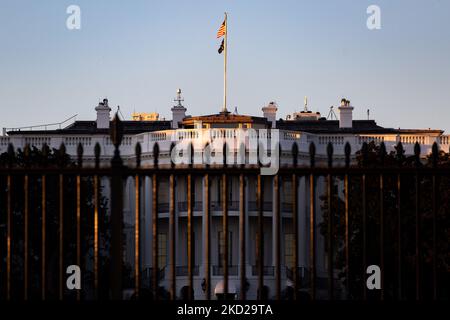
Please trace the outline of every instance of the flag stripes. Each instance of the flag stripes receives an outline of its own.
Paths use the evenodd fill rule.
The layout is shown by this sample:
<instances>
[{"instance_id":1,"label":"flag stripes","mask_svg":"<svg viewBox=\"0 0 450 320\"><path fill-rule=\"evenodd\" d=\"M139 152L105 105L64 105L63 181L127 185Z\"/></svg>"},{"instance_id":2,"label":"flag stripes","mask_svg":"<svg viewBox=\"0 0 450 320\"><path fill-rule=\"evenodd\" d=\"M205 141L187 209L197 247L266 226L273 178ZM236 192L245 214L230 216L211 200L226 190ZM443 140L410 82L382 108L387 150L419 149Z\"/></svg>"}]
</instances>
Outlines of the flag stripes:
<instances>
[{"instance_id":1,"label":"flag stripes","mask_svg":"<svg viewBox=\"0 0 450 320\"><path fill-rule=\"evenodd\" d=\"M223 37L226 33L226 21L224 20L222 24L217 33L217 38L219 38Z\"/></svg>"}]
</instances>

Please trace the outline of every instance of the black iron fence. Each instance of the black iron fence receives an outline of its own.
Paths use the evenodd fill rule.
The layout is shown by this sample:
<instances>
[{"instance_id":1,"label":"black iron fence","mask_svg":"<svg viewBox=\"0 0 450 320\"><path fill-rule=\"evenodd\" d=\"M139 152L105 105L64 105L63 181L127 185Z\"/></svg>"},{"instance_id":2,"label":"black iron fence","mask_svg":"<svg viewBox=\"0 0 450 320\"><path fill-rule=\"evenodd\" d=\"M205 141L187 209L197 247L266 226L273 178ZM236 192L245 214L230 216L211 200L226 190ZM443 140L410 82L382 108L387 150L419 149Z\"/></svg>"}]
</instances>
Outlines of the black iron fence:
<instances>
[{"instance_id":1,"label":"black iron fence","mask_svg":"<svg viewBox=\"0 0 450 320\"><path fill-rule=\"evenodd\" d=\"M293 264L299 267L299 246L305 247L305 243L300 243L299 224L299 205L298 180L305 179L309 192L309 213L307 273L302 274L302 268L294 268L288 271L292 284L293 299L298 298L306 281L310 300L317 298L318 278L330 299L337 298L336 291L343 291L346 299L429 299L448 298L449 262L450 159L448 153L439 152L435 143L428 159L420 159L420 146L416 143L413 156L405 156L400 142L395 153L387 154L384 145L364 144L352 163L350 145L345 146L345 165L333 167L333 146L328 144L326 165L317 165L314 143L309 146L310 166L298 166L298 146L293 144L291 165L282 167L273 178L274 206L265 206L263 199L263 180L258 168L241 166L221 166L187 167L159 166L159 144L153 148L154 161L151 167L141 167L141 146L136 144L136 166L124 166L119 150L122 138L120 119L113 120L111 135L115 150L110 167L100 166L100 145L95 146L94 167L83 166L83 147L79 146L75 163L71 163L63 146L52 152L45 145L41 152L28 146L23 150L15 150L11 144L7 153L0 157L0 180L2 191L0 201L0 258L1 299L89 299L102 298L123 299L123 288L133 286L135 298L148 297L177 299L177 275L187 276L187 288L193 288L198 268L194 263L193 232L193 177L203 177L205 191L203 215L206 219L204 251L205 277L202 284L204 299L211 299L211 270L223 277L223 291L228 293L229 275L238 274L241 288L247 288L246 269L246 246L245 177L256 178L256 204L248 210L257 210L257 232L263 235L264 211L273 211L275 247L272 266L264 265L264 240L257 242L256 258L257 265L252 267L252 273L256 275L259 298L263 298L266 275L274 276L274 299L282 299L282 265L280 215L280 180L290 181L293 240ZM211 263L211 220L209 188L211 176L221 177L221 205L224 252L228 252L228 201L227 180L234 176L239 178L239 266L230 266L226 253L219 269ZM152 212L169 209L169 266L163 269L143 269L141 241L141 187L144 176L152 179ZM180 249L175 244L175 177L181 175L187 177L187 267L173 264ZM132 271L123 265L123 180L130 176L135 178L134 265ZM66 289L66 265L76 264L86 271L82 281L82 289L73 294ZM317 237L324 236L328 278L318 277L316 268L317 254ZM366 284L368 265L378 265L381 271L381 290L370 291ZM159 265L158 214L152 214L152 265ZM158 202L158 179L169 176L169 208L162 208ZM110 180L110 196L108 201L102 197L101 182L105 177ZM327 191L317 199L317 179L323 179ZM164 294L159 284L162 278L168 280L168 295ZM318 224L316 212L319 204L325 213ZM239 299L246 299L246 290L239 290ZM188 298L194 299L194 290L188 290Z\"/></svg>"}]
</instances>

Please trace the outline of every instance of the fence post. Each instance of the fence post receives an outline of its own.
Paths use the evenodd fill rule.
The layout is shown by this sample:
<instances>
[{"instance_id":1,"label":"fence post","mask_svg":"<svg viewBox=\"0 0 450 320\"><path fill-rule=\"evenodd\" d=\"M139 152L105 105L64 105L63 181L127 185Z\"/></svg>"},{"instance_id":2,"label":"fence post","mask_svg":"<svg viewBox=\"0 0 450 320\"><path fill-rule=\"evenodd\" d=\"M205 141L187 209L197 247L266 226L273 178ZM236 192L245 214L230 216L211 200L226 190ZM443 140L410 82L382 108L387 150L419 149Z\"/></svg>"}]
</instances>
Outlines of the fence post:
<instances>
[{"instance_id":1,"label":"fence post","mask_svg":"<svg viewBox=\"0 0 450 320\"><path fill-rule=\"evenodd\" d=\"M123 237L122 233L123 213L123 192L122 171L123 163L121 158L119 149L123 136L122 124L117 112L112 122L110 133L112 142L115 148L113 157L111 161L112 172L111 179L111 261L111 275L111 298L115 300L122 299L122 251Z\"/></svg>"}]
</instances>

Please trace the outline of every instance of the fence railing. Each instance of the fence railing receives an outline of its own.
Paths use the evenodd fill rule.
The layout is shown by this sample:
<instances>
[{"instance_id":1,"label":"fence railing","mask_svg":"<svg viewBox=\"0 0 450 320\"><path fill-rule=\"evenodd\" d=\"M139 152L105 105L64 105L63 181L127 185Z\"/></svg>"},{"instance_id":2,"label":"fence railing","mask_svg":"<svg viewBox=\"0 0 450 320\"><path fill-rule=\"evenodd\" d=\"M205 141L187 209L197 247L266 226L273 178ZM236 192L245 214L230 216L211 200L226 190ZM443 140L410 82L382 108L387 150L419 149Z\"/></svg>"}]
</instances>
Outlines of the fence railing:
<instances>
[{"instance_id":1,"label":"fence railing","mask_svg":"<svg viewBox=\"0 0 450 320\"><path fill-rule=\"evenodd\" d=\"M416 143L413 157L405 157L400 142L395 155L387 155L383 142L371 152L366 142L358 153L361 160L358 165L350 165L350 144L345 145L345 166L333 167L333 144L327 145L328 163L320 167L315 162L315 144L310 144L310 166L298 166L298 147L294 144L292 151L292 164L281 168L273 178L274 205L264 204L263 181L259 168L238 166L211 167L158 167L159 144L155 144L153 166L141 168L141 145L136 144L136 166L124 166L119 151L122 139L121 123L117 116L112 123L111 136L115 151L109 167L100 166L100 146L95 144L95 166L83 167L83 148L79 145L75 162L71 165L63 143L55 156L44 146L41 154L32 154L29 145L18 155L11 144L0 160L0 181L3 192L0 199L1 255L0 275L1 297L8 300L55 297L61 300L70 298L87 299L88 295L79 290L73 295L66 287L66 265L77 264L90 275L83 278L83 284L93 292L93 297L122 298L124 288L130 280L133 285L135 299L140 297L143 280L149 280L153 299L161 298L161 279L166 280L170 299L177 299L177 275L187 274L187 288L194 288L194 277L199 272L194 262L193 215L195 204L192 197L194 176L204 178L205 197L203 201L206 239L202 247L205 259L204 292L196 295L189 289L189 299L200 296L206 299L212 299L211 269L223 276L223 292L228 293L230 275L238 274L241 289L247 287L246 267L248 254L245 203L245 177L256 178L256 201L247 209L257 211L257 234L264 234L264 211L271 211L273 216L274 244L273 266L264 266L265 242L260 238L256 245L256 266L252 266L252 273L257 276L258 297L262 299L267 275L274 276L274 299L282 299L282 236L280 206L280 180L285 179L291 182L292 228L293 235L292 250L294 265L299 266L299 247L308 248L308 292L311 299L318 298L318 279L326 279L327 298L335 299L337 272L347 299L418 299L448 297L448 289L443 284L449 272L442 261L448 261L448 242L450 175L449 154L439 153L435 143L428 162L420 158L420 146ZM187 177L187 267L169 263L166 269L144 269L142 261L143 250L141 246L142 180L148 176L152 182L152 220L151 236L152 265L159 265L160 253L158 208L158 179L169 176L169 221L168 260L174 262L181 249L176 245L175 202L175 178L179 174ZM229 252L228 182L231 176L239 177L239 261L237 266L229 266L229 254L224 254L220 269L211 268L211 222L209 180L213 175L221 178L223 252ZM125 279L123 221L124 178L134 177L135 188L134 261L129 279ZM376 263L381 271L381 289L369 293L366 285L367 267ZM325 240L327 265L325 278L317 274L317 240L321 232ZM317 180L324 177L326 191L323 195L324 216L321 224L317 222L318 199ZM308 209L308 236L299 233L299 203L305 204ZM300 294L300 267L289 272L295 299ZM109 214L103 203L101 185L104 177L110 180ZM306 181L308 200L299 197L298 182L301 177ZM246 299L246 290L239 290L239 299Z\"/></svg>"}]
</instances>

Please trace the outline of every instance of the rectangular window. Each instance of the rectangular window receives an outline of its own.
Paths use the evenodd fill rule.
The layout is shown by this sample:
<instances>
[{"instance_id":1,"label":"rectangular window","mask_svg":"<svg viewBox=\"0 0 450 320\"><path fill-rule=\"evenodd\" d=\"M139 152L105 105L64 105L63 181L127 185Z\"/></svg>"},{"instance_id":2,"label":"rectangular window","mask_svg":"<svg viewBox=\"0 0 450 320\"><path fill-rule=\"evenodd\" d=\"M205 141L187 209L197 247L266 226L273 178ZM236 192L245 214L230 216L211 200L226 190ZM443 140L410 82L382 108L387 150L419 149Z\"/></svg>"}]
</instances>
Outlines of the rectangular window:
<instances>
[{"instance_id":1,"label":"rectangular window","mask_svg":"<svg viewBox=\"0 0 450 320\"><path fill-rule=\"evenodd\" d=\"M223 235L223 231L219 231L218 234L218 264L219 266L223 266L224 255L225 249L225 244ZM228 232L228 266L232 265L232 232Z\"/></svg>"},{"instance_id":2,"label":"rectangular window","mask_svg":"<svg viewBox=\"0 0 450 320\"><path fill-rule=\"evenodd\" d=\"M163 269L167 264L167 234L165 233L159 233L158 236L158 265L159 269Z\"/></svg>"}]
</instances>

